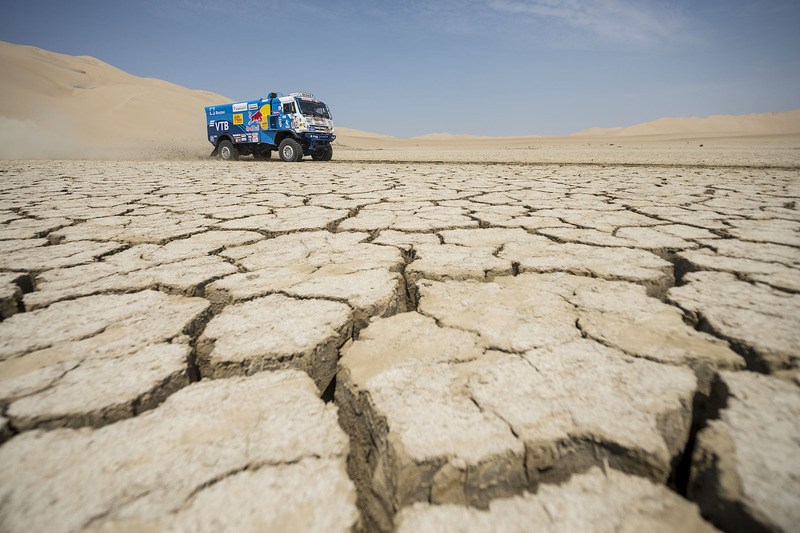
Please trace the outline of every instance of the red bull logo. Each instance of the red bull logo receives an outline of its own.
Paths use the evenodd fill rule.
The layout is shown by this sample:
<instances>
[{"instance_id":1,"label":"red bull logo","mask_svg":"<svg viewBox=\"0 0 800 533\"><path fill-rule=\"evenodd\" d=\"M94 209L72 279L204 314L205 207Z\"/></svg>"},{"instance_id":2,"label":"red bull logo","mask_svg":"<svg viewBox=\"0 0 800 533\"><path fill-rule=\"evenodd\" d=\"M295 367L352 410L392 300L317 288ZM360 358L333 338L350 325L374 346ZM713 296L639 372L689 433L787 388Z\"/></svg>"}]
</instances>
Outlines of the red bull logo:
<instances>
[{"instance_id":1,"label":"red bull logo","mask_svg":"<svg viewBox=\"0 0 800 533\"><path fill-rule=\"evenodd\" d=\"M254 113L250 114L250 118L248 124L259 123L262 121L263 117L261 110L259 110Z\"/></svg>"}]
</instances>

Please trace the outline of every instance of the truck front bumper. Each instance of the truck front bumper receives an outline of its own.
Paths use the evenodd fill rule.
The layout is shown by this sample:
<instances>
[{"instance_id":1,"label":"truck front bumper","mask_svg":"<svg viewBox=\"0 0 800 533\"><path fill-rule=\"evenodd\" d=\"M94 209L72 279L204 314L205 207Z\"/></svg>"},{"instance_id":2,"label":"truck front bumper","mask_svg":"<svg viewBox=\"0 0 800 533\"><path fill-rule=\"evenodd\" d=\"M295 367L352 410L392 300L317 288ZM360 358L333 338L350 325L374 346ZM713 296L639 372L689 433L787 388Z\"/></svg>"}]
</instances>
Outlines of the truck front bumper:
<instances>
[{"instance_id":1,"label":"truck front bumper","mask_svg":"<svg viewBox=\"0 0 800 533\"><path fill-rule=\"evenodd\" d=\"M331 142L336 139L334 134L326 133L305 132L301 134L304 138L310 142L318 143L319 142Z\"/></svg>"},{"instance_id":2,"label":"truck front bumper","mask_svg":"<svg viewBox=\"0 0 800 533\"><path fill-rule=\"evenodd\" d=\"M328 133L321 133L310 132L306 133L302 133L301 135L304 141L305 148L304 153L306 155L311 154L317 147L327 145L335 139L335 135Z\"/></svg>"}]
</instances>

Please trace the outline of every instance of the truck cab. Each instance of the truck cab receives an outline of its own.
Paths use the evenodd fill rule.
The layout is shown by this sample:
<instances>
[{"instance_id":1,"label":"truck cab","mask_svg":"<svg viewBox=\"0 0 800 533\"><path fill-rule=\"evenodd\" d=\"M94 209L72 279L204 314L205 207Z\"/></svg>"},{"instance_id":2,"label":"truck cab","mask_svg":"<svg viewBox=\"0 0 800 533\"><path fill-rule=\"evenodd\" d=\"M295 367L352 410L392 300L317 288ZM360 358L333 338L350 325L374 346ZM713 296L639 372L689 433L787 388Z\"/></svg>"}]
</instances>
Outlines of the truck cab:
<instances>
[{"instance_id":1,"label":"truck cab","mask_svg":"<svg viewBox=\"0 0 800 533\"><path fill-rule=\"evenodd\" d=\"M277 151L282 161L299 161L308 154L315 160L326 161L331 159L333 151L331 143L335 138L332 117L328 106L308 93L292 93L286 96L271 92L268 97L250 101L206 107L208 141L215 147L210 156L217 156L225 160L235 160L241 155L252 154L255 159L270 159L273 151Z\"/></svg>"}]
</instances>

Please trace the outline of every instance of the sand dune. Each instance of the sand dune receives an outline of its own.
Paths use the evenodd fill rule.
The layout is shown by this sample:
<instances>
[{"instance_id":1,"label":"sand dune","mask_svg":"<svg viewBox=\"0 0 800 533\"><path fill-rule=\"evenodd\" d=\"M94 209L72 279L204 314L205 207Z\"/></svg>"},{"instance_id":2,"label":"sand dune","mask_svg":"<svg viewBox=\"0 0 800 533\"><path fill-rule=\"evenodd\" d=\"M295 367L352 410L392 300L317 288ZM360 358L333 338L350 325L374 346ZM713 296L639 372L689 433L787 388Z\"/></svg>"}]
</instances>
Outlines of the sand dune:
<instances>
[{"instance_id":1,"label":"sand dune","mask_svg":"<svg viewBox=\"0 0 800 533\"><path fill-rule=\"evenodd\" d=\"M160 80L134 76L92 57L58 54L32 47L0 42L0 69L4 74L0 80L0 158L20 158L132 156L159 156L211 151L204 134L205 117L203 107L231 101L211 92L192 90Z\"/></svg>"},{"instance_id":2,"label":"sand dune","mask_svg":"<svg viewBox=\"0 0 800 533\"><path fill-rule=\"evenodd\" d=\"M677 135L703 134L707 135L732 136L779 135L800 134L800 109L791 111L764 113L732 116L728 115L716 115L703 118L694 117L686 118L663 118L653 121L623 128L592 128L575 133L571 136L635 136L672 134Z\"/></svg>"},{"instance_id":3,"label":"sand dune","mask_svg":"<svg viewBox=\"0 0 800 533\"><path fill-rule=\"evenodd\" d=\"M800 148L800 110L781 112L755 114L682 118L667 118L624 128L592 128L567 136L532 135L528 136L494 137L440 133L404 138L372 134L344 128L337 128L337 146L357 150L436 151L460 151L483 152L503 150L579 149L598 145L646 148L684 148L690 145L696 147L702 144L706 146Z\"/></svg>"},{"instance_id":4,"label":"sand dune","mask_svg":"<svg viewBox=\"0 0 800 533\"><path fill-rule=\"evenodd\" d=\"M157 79L137 77L93 57L58 54L33 47L0 42L0 159L47 158L194 158L207 156L211 149L205 136L203 107L232 101L223 96L205 91L192 90ZM539 150L535 159L549 160L563 155L542 158L541 148L583 150L590 146L669 147L715 143L720 145L800 147L800 110L785 112L699 118L667 118L624 128L591 128L565 137L545 136L492 137L435 133L404 139L337 126L337 158L389 157L407 159L412 152L422 158L441 158L440 153L476 154L479 159L509 159L508 155L488 156L490 152L516 150L518 155L525 151Z\"/></svg>"},{"instance_id":5,"label":"sand dune","mask_svg":"<svg viewBox=\"0 0 800 533\"><path fill-rule=\"evenodd\" d=\"M412 139L419 140L445 141L460 140L468 140L491 139L494 137L488 136L483 136L464 134L435 133L412 137Z\"/></svg>"}]
</instances>

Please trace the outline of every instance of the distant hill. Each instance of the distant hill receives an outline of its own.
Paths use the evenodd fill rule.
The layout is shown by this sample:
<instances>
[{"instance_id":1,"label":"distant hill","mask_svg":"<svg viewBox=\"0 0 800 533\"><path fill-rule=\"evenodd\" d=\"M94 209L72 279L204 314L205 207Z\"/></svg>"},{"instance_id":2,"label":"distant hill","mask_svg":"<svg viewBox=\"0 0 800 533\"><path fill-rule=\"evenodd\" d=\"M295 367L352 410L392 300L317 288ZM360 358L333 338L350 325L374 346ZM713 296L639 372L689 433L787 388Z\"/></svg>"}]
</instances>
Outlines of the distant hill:
<instances>
[{"instance_id":1,"label":"distant hill","mask_svg":"<svg viewBox=\"0 0 800 533\"><path fill-rule=\"evenodd\" d=\"M143 157L159 157L173 152L184 154L198 150L210 152L211 147L205 138L205 106L230 102L227 98L210 92L187 89L161 80L134 76L93 57L58 54L33 47L0 42L0 137L0 157L84 157L121 155Z\"/></svg>"},{"instance_id":2,"label":"distant hill","mask_svg":"<svg viewBox=\"0 0 800 533\"><path fill-rule=\"evenodd\" d=\"M628 127L606 128L591 128L571 135L574 136L600 136L615 137L661 135L689 135L694 134L724 136L750 136L800 134L800 109L791 111L741 115L716 115L703 118L694 117L688 118L663 118L653 121Z\"/></svg>"},{"instance_id":3,"label":"distant hill","mask_svg":"<svg viewBox=\"0 0 800 533\"><path fill-rule=\"evenodd\" d=\"M438 141L450 141L467 140L494 139L490 136L483 136L467 134L434 133L428 134L412 137L410 139Z\"/></svg>"}]
</instances>

